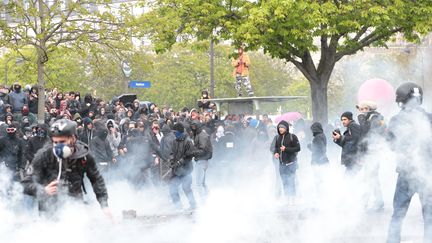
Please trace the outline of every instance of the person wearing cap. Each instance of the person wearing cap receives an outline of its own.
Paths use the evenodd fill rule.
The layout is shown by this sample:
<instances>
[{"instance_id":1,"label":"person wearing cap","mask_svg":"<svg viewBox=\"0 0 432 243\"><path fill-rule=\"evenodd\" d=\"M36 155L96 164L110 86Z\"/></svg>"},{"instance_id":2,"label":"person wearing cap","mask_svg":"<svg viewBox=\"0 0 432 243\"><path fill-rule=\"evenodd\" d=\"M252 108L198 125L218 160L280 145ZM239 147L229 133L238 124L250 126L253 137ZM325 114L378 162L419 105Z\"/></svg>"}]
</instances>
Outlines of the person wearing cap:
<instances>
[{"instance_id":1,"label":"person wearing cap","mask_svg":"<svg viewBox=\"0 0 432 243\"><path fill-rule=\"evenodd\" d=\"M178 122L173 127L175 138L175 140L173 141L171 153L168 159L170 163L169 167L171 168L171 177L169 180L169 189L171 198L174 205L176 209L182 209L181 201L179 194L179 186L182 186L183 191L189 201L190 207L192 210L196 208L196 203L194 195L191 187L192 183L192 178L191 174L193 169L192 159L196 152L194 147L193 142L187 135L184 127L182 123ZM162 175L165 177L168 175Z\"/></svg>"},{"instance_id":2,"label":"person wearing cap","mask_svg":"<svg viewBox=\"0 0 432 243\"><path fill-rule=\"evenodd\" d=\"M364 200L365 206L369 211L379 211L384 208L384 204L380 181L379 180L379 161L376 157L376 155L382 147L380 144L384 143L384 139L386 135L386 127L383 116L377 111L377 104L372 101L361 101L356 107L360 113L358 116L358 121L361 128L361 139L359 143L359 157L360 161L364 166L367 183L367 189ZM372 204L368 207L369 200ZM371 197L374 200L370 200Z\"/></svg>"},{"instance_id":3,"label":"person wearing cap","mask_svg":"<svg viewBox=\"0 0 432 243\"><path fill-rule=\"evenodd\" d=\"M61 119L54 122L49 129L52 144L43 148L38 151L26 172L26 175L22 183L24 187L24 193L34 196L39 200L39 209L41 213L45 213L49 216L62 206L62 202L72 199L83 201L83 195L86 191L83 183L84 175L88 178L98 201L103 211L107 216L112 217L108 204L108 195L104 180L98 169L94 158L87 145L77 139L76 128L76 123L70 120L65 119Z\"/></svg>"},{"instance_id":4,"label":"person wearing cap","mask_svg":"<svg viewBox=\"0 0 432 243\"><path fill-rule=\"evenodd\" d=\"M346 168L346 174L352 175L357 173L361 168L358 162L358 145L361 138L361 129L360 125L353 120L353 113L348 111L341 114L341 120L342 124L346 129L343 134L338 130L333 131L332 137L335 143L341 147L342 147L341 162Z\"/></svg>"}]
</instances>

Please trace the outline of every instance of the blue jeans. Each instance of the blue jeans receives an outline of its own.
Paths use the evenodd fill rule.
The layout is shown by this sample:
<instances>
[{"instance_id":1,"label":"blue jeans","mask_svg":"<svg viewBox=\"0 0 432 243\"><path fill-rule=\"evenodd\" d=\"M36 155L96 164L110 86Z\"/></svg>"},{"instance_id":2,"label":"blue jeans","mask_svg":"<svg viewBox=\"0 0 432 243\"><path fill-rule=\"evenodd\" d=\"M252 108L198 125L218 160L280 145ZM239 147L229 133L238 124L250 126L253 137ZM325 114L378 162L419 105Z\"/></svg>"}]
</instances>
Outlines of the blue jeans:
<instances>
[{"instance_id":1,"label":"blue jeans","mask_svg":"<svg viewBox=\"0 0 432 243\"><path fill-rule=\"evenodd\" d=\"M179 209L183 208L182 207L179 194L179 190L178 189L181 184L183 191L188 199L190 206L192 209L196 208L196 202L191 188L192 182L192 177L189 173L188 175L182 176L175 176L170 180L169 185L169 189L171 198L175 206Z\"/></svg>"},{"instance_id":2,"label":"blue jeans","mask_svg":"<svg viewBox=\"0 0 432 243\"><path fill-rule=\"evenodd\" d=\"M393 212L389 228L388 234L387 243L400 243L401 239L401 232L402 224L408 210L411 200L411 199L416 192L419 194L420 201L422 206L422 211L424 222L424 243L432 243L432 189L427 185L423 182L421 182L417 179L407 177L409 176L399 174L398 177L394 196L393 201Z\"/></svg>"},{"instance_id":3,"label":"blue jeans","mask_svg":"<svg viewBox=\"0 0 432 243\"><path fill-rule=\"evenodd\" d=\"M279 170L283 186L283 188L285 196L291 197L295 197L296 195L296 182L295 180L296 178L297 162L293 162L289 164L280 163Z\"/></svg>"},{"instance_id":4,"label":"blue jeans","mask_svg":"<svg viewBox=\"0 0 432 243\"><path fill-rule=\"evenodd\" d=\"M200 194L201 198L205 198L207 194L208 190L205 182L206 176L206 171L208 167L208 160L198 160L197 162L196 160L195 172L195 176L197 189L199 194Z\"/></svg>"}]
</instances>

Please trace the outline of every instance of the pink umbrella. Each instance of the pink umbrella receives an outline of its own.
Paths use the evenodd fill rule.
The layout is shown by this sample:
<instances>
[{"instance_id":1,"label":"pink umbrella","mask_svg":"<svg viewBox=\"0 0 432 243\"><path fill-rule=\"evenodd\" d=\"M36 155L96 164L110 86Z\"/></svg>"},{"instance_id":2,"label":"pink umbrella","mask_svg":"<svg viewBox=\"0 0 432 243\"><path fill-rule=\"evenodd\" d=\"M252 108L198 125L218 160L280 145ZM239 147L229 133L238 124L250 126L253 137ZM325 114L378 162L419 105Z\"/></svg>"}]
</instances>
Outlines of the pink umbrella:
<instances>
[{"instance_id":1,"label":"pink umbrella","mask_svg":"<svg viewBox=\"0 0 432 243\"><path fill-rule=\"evenodd\" d=\"M394 89L390 83L385 80L374 78L376 79L371 79L364 82L360 87L358 92L357 97L358 102L365 101L365 100L372 101L376 102L378 106L378 110L387 114L394 108L396 107L395 98L395 93Z\"/></svg>"},{"instance_id":2,"label":"pink umbrella","mask_svg":"<svg viewBox=\"0 0 432 243\"><path fill-rule=\"evenodd\" d=\"M290 112L283 114L275 119L275 122L278 123L283 120L289 122L297 121L298 119L302 118L302 115L298 112Z\"/></svg>"}]
</instances>

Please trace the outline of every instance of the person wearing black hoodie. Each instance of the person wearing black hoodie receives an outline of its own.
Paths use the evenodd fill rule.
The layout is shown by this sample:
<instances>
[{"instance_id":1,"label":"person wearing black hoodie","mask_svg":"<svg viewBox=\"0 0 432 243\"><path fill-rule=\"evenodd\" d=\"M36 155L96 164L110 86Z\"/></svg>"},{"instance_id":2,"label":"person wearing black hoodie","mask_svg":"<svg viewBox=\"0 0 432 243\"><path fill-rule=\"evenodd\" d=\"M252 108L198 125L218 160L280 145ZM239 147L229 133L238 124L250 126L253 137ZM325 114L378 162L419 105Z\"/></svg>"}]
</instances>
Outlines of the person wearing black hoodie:
<instances>
[{"instance_id":1,"label":"person wearing black hoodie","mask_svg":"<svg viewBox=\"0 0 432 243\"><path fill-rule=\"evenodd\" d=\"M324 165L329 163L329 161L326 154L326 150L327 142L321 123L317 122L315 122L310 126L313 135L313 139L311 144L308 145L308 147L311 151L311 161L312 165Z\"/></svg>"},{"instance_id":2,"label":"person wearing black hoodie","mask_svg":"<svg viewBox=\"0 0 432 243\"><path fill-rule=\"evenodd\" d=\"M194 146L196 150L196 154L194 155L196 164L195 168L196 180L196 184L199 193L202 199L205 199L206 195L207 195L208 189L205 181L207 168L208 168L208 160L212 159L213 149L209 135L203 128L203 123L196 121L192 121L190 125L191 133L191 137L194 142Z\"/></svg>"},{"instance_id":3,"label":"person wearing black hoodie","mask_svg":"<svg viewBox=\"0 0 432 243\"><path fill-rule=\"evenodd\" d=\"M296 195L296 184L295 186L296 171L298 166L297 163L297 153L301 150L299 141L296 135L289 132L289 125L287 121L282 121L277 125L277 129L278 135L275 144L274 155L275 159L279 160L280 165L279 170L283 186L285 196L289 199L293 199Z\"/></svg>"},{"instance_id":4,"label":"person wearing black hoodie","mask_svg":"<svg viewBox=\"0 0 432 243\"><path fill-rule=\"evenodd\" d=\"M6 136L0 138L0 165L4 166L9 169L12 175L12 179L15 181L20 181L19 172L23 170L25 165L24 160L24 150L25 144L23 140L17 136L19 124L15 123L11 123L5 128L6 132Z\"/></svg>"},{"instance_id":5,"label":"person wearing black hoodie","mask_svg":"<svg viewBox=\"0 0 432 243\"><path fill-rule=\"evenodd\" d=\"M322 186L324 182L323 178L325 173L326 167L329 163L328 156L327 158L326 152L327 140L322 127L321 123L315 121L310 128L313 136L312 143L307 145L311 152L311 162L314 176L314 180L316 191L318 195L318 199L322 195L323 189L322 191Z\"/></svg>"},{"instance_id":6,"label":"person wearing black hoodie","mask_svg":"<svg viewBox=\"0 0 432 243\"><path fill-rule=\"evenodd\" d=\"M171 171L172 171L172 176L169 183L169 189L171 198L174 205L178 210L182 208L178 187L181 185L184 192L189 202L190 206L192 210L196 208L196 203L195 198L193 192L191 188L192 180L191 174L193 169L192 158L196 153L195 148L191 139L187 135L185 131L185 127L181 123L177 122L173 127L175 138L172 145L172 150L169 158Z\"/></svg>"},{"instance_id":7,"label":"person wearing black hoodie","mask_svg":"<svg viewBox=\"0 0 432 243\"><path fill-rule=\"evenodd\" d=\"M73 198L79 201L83 201L83 196L85 192L83 185L84 176L88 178L98 201L103 211L108 217L112 218L111 212L108 206L108 195L104 180L98 169L94 158L90 152L87 145L77 140L76 133L76 123L66 119L61 119L54 122L49 129L49 134L51 138L51 144L38 151L29 168L26 172L26 177L21 181L24 188L24 193L36 197L39 201L39 211L44 213L48 216L54 216L57 211L64 203L66 198Z\"/></svg>"},{"instance_id":8,"label":"person wearing black hoodie","mask_svg":"<svg viewBox=\"0 0 432 243\"><path fill-rule=\"evenodd\" d=\"M50 138L48 136L48 126L45 124L38 124L36 130L36 135L30 138L27 145L25 154L25 158L30 162L34 159L34 157L38 150L44 147L44 145L48 144L50 142Z\"/></svg>"},{"instance_id":9,"label":"person wearing black hoodie","mask_svg":"<svg viewBox=\"0 0 432 243\"><path fill-rule=\"evenodd\" d=\"M100 170L104 172L107 171L116 160L115 156L114 156L109 143L107 139L108 134L108 130L103 121L96 121L94 125L95 125L95 135L90 141L90 149Z\"/></svg>"},{"instance_id":10,"label":"person wearing black hoodie","mask_svg":"<svg viewBox=\"0 0 432 243\"><path fill-rule=\"evenodd\" d=\"M162 127L161 131L163 135L163 136L160 143L160 147L163 158L169 158L170 155L172 151L172 147L173 143L176 138L174 134L171 130L169 126L166 124ZM162 181L167 179L166 176L170 173L166 173L169 171L169 161L162 159L161 170Z\"/></svg>"}]
</instances>

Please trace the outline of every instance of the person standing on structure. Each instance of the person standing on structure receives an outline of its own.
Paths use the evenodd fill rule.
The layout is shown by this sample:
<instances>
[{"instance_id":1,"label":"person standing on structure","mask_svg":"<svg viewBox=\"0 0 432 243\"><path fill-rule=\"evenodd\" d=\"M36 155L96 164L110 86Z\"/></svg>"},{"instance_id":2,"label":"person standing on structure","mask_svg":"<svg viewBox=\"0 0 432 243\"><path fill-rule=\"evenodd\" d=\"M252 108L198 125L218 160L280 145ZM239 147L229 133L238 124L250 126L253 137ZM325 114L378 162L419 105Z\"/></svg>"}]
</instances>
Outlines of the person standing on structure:
<instances>
[{"instance_id":1,"label":"person standing on structure","mask_svg":"<svg viewBox=\"0 0 432 243\"><path fill-rule=\"evenodd\" d=\"M240 97L242 96L241 85L243 83L249 96L251 97L254 96L254 91L253 91L249 77L249 68L251 64L249 57L244 51L244 47L239 47L238 50L238 58L232 60L232 64L234 67L233 75L236 79L236 83L235 87L237 91L238 96Z\"/></svg>"}]
</instances>

